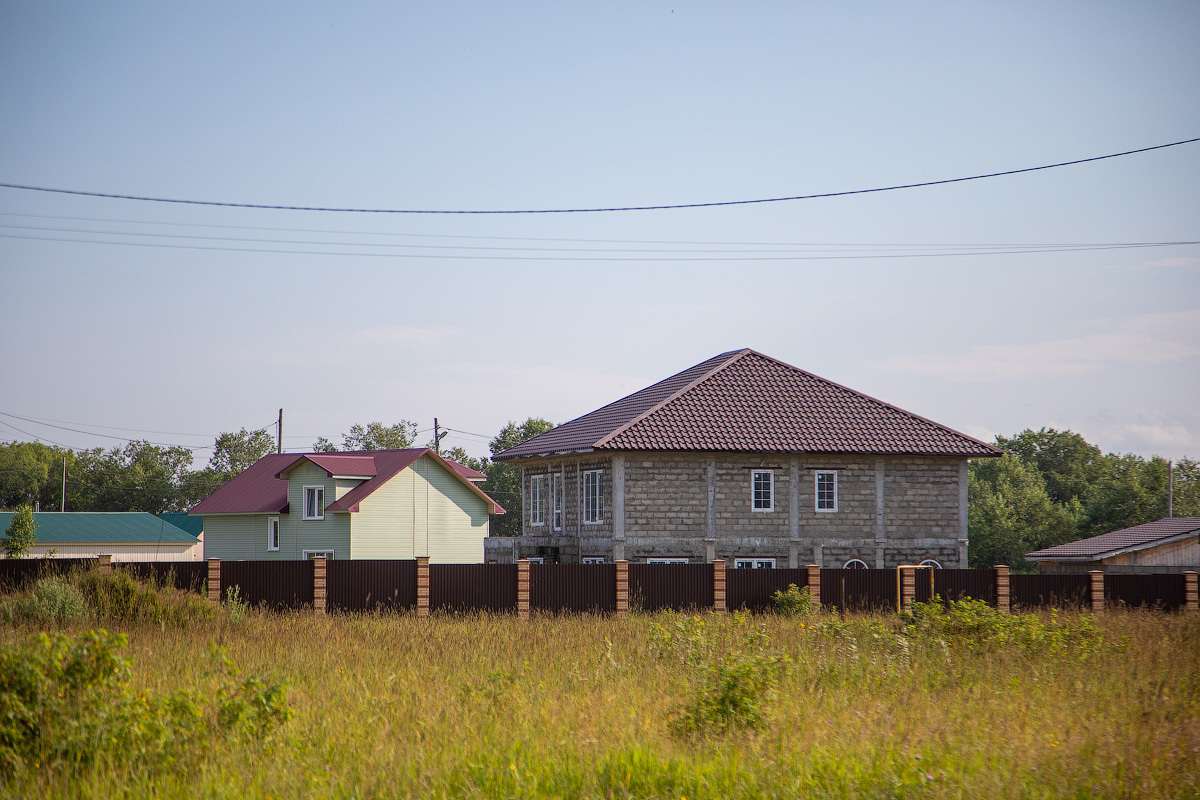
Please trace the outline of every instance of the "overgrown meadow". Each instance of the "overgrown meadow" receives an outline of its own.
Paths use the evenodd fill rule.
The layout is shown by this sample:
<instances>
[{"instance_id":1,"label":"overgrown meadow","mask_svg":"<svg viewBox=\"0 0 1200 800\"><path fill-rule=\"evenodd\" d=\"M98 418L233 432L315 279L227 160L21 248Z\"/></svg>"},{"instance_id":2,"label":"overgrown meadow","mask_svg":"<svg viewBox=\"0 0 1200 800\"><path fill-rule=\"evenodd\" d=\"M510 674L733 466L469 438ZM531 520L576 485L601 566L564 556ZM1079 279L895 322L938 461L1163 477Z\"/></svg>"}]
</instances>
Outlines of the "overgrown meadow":
<instances>
[{"instance_id":1,"label":"overgrown meadow","mask_svg":"<svg viewBox=\"0 0 1200 800\"><path fill-rule=\"evenodd\" d=\"M16 797L587 797L722 798L735 797L1200 797L1200 616L1146 612L999 614L979 604L919 608L913 616L816 613L802 597L783 603L779 615L656 614L616 617L350 616L214 611L194 598L116 578L75 577L0 604L0 795Z\"/></svg>"}]
</instances>

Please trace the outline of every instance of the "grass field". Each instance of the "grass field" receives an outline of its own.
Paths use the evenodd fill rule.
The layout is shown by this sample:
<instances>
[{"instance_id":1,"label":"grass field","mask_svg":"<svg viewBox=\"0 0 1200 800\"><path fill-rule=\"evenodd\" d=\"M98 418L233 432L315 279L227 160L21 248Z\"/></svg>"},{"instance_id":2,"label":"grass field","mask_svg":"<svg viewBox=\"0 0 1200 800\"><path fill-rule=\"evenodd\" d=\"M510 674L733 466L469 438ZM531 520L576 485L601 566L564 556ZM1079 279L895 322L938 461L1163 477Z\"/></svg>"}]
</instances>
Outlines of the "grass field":
<instances>
[{"instance_id":1,"label":"grass field","mask_svg":"<svg viewBox=\"0 0 1200 800\"><path fill-rule=\"evenodd\" d=\"M214 743L168 761L103 755L86 766L24 764L0 789L13 797L605 797L706 798L761 797L1180 798L1200 795L1200 617L1142 612L1017 616L997 623L992 614L966 613L958 620L919 620L908 629L896 615L776 617L650 615L517 619L505 616L462 617L265 615L252 612L235 623L226 614L180 627L152 624L107 624L129 636L121 654L133 661L128 691L149 696L212 685L211 645L220 645L244 672L285 681L293 717L271 734ZM11 622L0 628L0 642L11 651L38 629ZM85 633L94 623L67 626L66 633Z\"/></svg>"}]
</instances>

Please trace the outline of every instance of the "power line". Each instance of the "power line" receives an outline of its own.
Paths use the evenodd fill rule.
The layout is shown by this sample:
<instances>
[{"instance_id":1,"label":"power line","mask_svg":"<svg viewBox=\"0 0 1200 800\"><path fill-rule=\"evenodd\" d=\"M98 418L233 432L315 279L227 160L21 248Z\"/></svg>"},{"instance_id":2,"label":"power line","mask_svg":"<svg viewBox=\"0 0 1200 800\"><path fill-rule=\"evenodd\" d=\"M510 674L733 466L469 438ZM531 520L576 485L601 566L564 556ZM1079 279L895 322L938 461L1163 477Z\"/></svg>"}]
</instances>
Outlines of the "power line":
<instances>
[{"instance_id":1,"label":"power line","mask_svg":"<svg viewBox=\"0 0 1200 800\"><path fill-rule=\"evenodd\" d=\"M540 209L498 209L476 210L454 209L402 209L302 206L167 198L47 187L1 182L0 187L28 191L157 203L291 211L349 213L422 215L494 215L594 213L669 210L762 204L868 194L949 184L1040 171L1121 157L1199 142L1199 137L1142 148L1037 166L985 173L962 177L919 182L864 189L755 199L674 204Z\"/></svg>"}]
</instances>

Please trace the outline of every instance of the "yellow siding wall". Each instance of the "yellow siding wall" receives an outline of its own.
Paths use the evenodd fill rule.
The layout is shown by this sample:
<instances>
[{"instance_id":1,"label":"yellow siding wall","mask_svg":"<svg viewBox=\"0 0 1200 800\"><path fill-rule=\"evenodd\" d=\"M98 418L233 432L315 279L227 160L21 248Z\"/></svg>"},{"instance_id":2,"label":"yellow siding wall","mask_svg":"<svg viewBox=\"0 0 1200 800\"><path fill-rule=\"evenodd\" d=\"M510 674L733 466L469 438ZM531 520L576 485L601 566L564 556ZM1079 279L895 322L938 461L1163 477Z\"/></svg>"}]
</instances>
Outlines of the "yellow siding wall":
<instances>
[{"instance_id":1,"label":"yellow siding wall","mask_svg":"<svg viewBox=\"0 0 1200 800\"><path fill-rule=\"evenodd\" d=\"M482 563L484 559L484 543L488 530L487 504L437 462L425 455L361 502L359 512L352 516L353 558L411 558L428 555L432 563Z\"/></svg>"}]
</instances>

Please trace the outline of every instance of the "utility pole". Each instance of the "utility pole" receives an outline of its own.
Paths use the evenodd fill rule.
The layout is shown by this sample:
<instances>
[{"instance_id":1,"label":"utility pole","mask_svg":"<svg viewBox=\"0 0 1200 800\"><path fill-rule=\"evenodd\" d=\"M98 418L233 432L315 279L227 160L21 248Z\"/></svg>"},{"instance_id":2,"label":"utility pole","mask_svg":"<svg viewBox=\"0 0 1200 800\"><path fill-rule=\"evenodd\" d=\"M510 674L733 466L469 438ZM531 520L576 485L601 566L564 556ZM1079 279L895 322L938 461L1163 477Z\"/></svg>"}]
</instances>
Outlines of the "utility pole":
<instances>
[{"instance_id":1,"label":"utility pole","mask_svg":"<svg viewBox=\"0 0 1200 800\"><path fill-rule=\"evenodd\" d=\"M441 435L438 420L435 416L434 421L434 445L435 453L440 454L440 441Z\"/></svg>"},{"instance_id":2,"label":"utility pole","mask_svg":"<svg viewBox=\"0 0 1200 800\"><path fill-rule=\"evenodd\" d=\"M65 512L65 497L66 479L67 459L64 453L63 462L62 485L62 504L60 510L61 512Z\"/></svg>"},{"instance_id":3,"label":"utility pole","mask_svg":"<svg viewBox=\"0 0 1200 800\"><path fill-rule=\"evenodd\" d=\"M1167 510L1167 517L1170 518L1173 516L1173 461L1168 461L1168 487Z\"/></svg>"},{"instance_id":4,"label":"utility pole","mask_svg":"<svg viewBox=\"0 0 1200 800\"><path fill-rule=\"evenodd\" d=\"M280 407L279 412L277 426L277 454L282 454L282 425L283 409Z\"/></svg>"}]
</instances>

